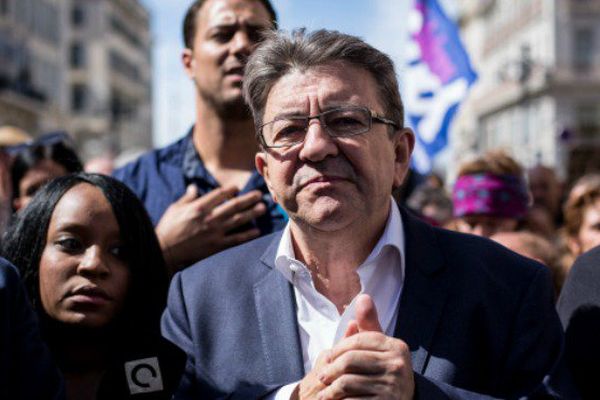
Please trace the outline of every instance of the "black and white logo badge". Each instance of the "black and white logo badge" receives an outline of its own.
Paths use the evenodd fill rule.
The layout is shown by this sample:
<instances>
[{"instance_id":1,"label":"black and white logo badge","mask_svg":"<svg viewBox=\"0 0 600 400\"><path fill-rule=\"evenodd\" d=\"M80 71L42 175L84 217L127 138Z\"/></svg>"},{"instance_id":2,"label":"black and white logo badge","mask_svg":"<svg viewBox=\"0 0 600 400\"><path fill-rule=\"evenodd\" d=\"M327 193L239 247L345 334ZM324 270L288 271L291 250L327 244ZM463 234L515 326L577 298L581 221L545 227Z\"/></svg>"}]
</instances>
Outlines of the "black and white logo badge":
<instances>
[{"instance_id":1,"label":"black and white logo badge","mask_svg":"<svg viewBox=\"0 0 600 400\"><path fill-rule=\"evenodd\" d=\"M146 393L159 391L163 390L163 383L158 361L159 360L155 357L148 358L130 361L125 363L125 370L128 382L129 388L131 394Z\"/></svg>"}]
</instances>

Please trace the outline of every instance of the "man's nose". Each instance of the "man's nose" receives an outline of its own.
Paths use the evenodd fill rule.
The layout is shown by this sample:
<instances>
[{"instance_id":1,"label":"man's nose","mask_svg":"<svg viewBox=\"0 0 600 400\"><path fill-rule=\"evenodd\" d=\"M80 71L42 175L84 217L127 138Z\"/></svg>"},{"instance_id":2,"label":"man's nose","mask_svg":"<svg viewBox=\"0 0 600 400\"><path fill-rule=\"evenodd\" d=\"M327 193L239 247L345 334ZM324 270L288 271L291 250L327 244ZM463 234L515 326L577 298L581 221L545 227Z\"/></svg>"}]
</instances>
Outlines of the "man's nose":
<instances>
[{"instance_id":1,"label":"man's nose","mask_svg":"<svg viewBox=\"0 0 600 400\"><path fill-rule=\"evenodd\" d=\"M107 265L105 258L99 246L92 246L87 248L78 266L77 272L81 275L94 276L104 276L109 274L110 270Z\"/></svg>"},{"instance_id":2,"label":"man's nose","mask_svg":"<svg viewBox=\"0 0 600 400\"><path fill-rule=\"evenodd\" d=\"M314 119L309 121L305 138L300 151L299 156L300 160L317 162L323 160L329 156L336 156L339 152L338 144L335 139L331 137L318 119Z\"/></svg>"},{"instance_id":3,"label":"man's nose","mask_svg":"<svg viewBox=\"0 0 600 400\"><path fill-rule=\"evenodd\" d=\"M256 45L256 43L252 41L247 33L243 30L238 30L234 35L231 41L231 53L238 55L249 56L252 51Z\"/></svg>"}]
</instances>

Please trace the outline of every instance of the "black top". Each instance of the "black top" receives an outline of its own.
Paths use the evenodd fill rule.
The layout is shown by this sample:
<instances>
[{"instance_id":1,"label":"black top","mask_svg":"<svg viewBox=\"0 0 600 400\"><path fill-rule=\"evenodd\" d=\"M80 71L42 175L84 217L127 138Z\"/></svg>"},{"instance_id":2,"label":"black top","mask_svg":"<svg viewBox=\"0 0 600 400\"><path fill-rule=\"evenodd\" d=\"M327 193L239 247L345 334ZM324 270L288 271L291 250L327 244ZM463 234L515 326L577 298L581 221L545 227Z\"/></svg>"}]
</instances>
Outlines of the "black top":
<instances>
[{"instance_id":1,"label":"black top","mask_svg":"<svg viewBox=\"0 0 600 400\"><path fill-rule=\"evenodd\" d=\"M558 312L562 323L566 331L566 358L576 384L581 394L583 399L600 399L600 389L596 381L600 375L600 247L596 247L578 258L571 269L561 293L557 306Z\"/></svg>"},{"instance_id":2,"label":"black top","mask_svg":"<svg viewBox=\"0 0 600 400\"><path fill-rule=\"evenodd\" d=\"M65 393L62 379L46 345L42 341L37 319L31 307L24 288L21 283L16 269L4 259L0 257L0 399L64 399Z\"/></svg>"},{"instance_id":3,"label":"black top","mask_svg":"<svg viewBox=\"0 0 600 400\"><path fill-rule=\"evenodd\" d=\"M143 400L163 400L171 399L175 390L179 383L185 365L186 357L185 353L169 342L159 337L151 338L143 338L112 363L102 380L98 393L98 400L136 399Z\"/></svg>"}]
</instances>

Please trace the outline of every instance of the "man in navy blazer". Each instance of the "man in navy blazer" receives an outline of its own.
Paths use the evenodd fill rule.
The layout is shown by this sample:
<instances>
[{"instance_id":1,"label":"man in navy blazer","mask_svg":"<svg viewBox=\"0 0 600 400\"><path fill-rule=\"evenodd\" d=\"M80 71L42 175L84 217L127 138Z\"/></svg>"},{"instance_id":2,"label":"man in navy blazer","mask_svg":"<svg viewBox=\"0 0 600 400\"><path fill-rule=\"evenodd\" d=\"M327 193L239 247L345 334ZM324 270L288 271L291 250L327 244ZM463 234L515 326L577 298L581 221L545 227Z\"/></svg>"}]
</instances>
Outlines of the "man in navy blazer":
<instances>
[{"instance_id":1,"label":"man in navy blazer","mask_svg":"<svg viewBox=\"0 0 600 400\"><path fill-rule=\"evenodd\" d=\"M559 398L572 396L562 371L562 327L554 310L552 286L547 269L487 240L433 228L399 209L391 197L392 189L402 184L408 169L415 136L403 124L403 109L392 61L384 54L355 37L323 30L314 32L272 33L249 60L244 79L245 97L253 113L262 150L256 156L256 167L264 178L273 197L291 217L285 230L215 255L176 275L171 284L168 307L163 317L163 335L189 354L186 369L177 398L305 399L374 398L382 399Z\"/></svg>"}]
</instances>

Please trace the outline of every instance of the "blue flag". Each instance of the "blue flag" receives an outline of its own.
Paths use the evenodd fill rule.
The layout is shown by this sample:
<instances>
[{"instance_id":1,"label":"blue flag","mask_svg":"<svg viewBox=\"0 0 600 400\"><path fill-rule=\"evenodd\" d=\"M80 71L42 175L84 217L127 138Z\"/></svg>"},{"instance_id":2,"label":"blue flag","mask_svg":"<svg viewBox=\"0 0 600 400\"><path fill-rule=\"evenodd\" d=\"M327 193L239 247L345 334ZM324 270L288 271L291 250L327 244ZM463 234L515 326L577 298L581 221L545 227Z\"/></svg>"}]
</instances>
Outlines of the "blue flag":
<instances>
[{"instance_id":1,"label":"blue flag","mask_svg":"<svg viewBox=\"0 0 600 400\"><path fill-rule=\"evenodd\" d=\"M421 173L425 174L431 171L434 156L447 146L449 127L460 103L477 77L470 64L469 58L460 41L457 25L448 18L436 0L414 0L414 7L410 10L409 25L410 38L408 48L410 52L404 80L404 92L408 119L416 134L416 144L413 156L413 166Z\"/></svg>"}]
</instances>

